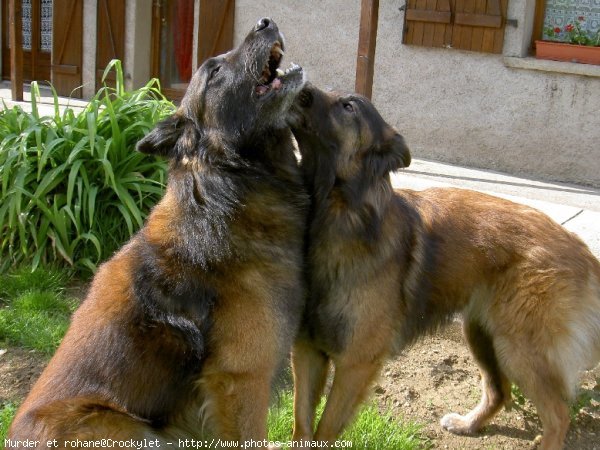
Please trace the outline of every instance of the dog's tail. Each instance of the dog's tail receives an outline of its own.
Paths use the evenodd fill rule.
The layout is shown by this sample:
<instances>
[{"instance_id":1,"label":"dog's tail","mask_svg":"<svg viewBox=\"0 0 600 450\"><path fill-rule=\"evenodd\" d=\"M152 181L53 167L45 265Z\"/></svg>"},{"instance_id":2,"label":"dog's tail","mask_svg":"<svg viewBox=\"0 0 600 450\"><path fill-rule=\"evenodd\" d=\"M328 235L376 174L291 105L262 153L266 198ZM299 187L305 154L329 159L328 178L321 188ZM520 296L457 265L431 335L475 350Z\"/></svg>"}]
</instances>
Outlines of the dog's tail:
<instances>
[{"instance_id":1,"label":"dog's tail","mask_svg":"<svg viewBox=\"0 0 600 450\"><path fill-rule=\"evenodd\" d=\"M571 326L571 332L574 345L572 348L573 352L573 356L578 356L580 365L573 366L581 370L589 370L594 368L600 361L600 262L592 256L589 275L586 281L582 281L580 292L581 298L577 300L581 307L576 316L576 320Z\"/></svg>"}]
</instances>

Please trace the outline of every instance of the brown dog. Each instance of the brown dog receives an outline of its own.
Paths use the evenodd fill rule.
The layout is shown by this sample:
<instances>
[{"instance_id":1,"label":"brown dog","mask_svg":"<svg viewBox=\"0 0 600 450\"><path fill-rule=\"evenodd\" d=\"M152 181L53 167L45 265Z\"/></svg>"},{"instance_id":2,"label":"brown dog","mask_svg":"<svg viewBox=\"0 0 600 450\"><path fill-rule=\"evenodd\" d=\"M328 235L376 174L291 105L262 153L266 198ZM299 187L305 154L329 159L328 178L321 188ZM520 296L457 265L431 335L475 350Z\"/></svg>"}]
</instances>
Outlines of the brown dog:
<instances>
[{"instance_id":1,"label":"brown dog","mask_svg":"<svg viewBox=\"0 0 600 450\"><path fill-rule=\"evenodd\" d=\"M266 420L272 380L295 338L304 304L302 257L307 201L285 115L303 84L302 70L295 66L284 74L277 72L283 52L283 39L274 22L263 18L237 49L206 61L197 71L177 112L162 122L137 145L139 150L171 159L167 193L151 213L144 228L97 272L88 296L76 313L62 344L18 412L8 435L15 449L23 440L38 441L37 447L71 448L74 441L143 440L141 446L186 446L180 439L202 439L202 419L214 436L239 442L266 439Z\"/></svg>"},{"instance_id":2,"label":"brown dog","mask_svg":"<svg viewBox=\"0 0 600 450\"><path fill-rule=\"evenodd\" d=\"M561 449L569 424L567 399L572 398L579 371L593 366L600 358L600 264L581 240L532 208L476 192L457 189L431 189L420 192L392 189L389 172L409 165L411 157L402 137L386 123L367 99L357 95L327 94L309 85L299 95L289 120L301 152L305 182L312 198L308 243L309 297L304 327L293 353L295 388L294 439L334 440L350 420L385 360L425 333L434 330L458 312L463 314L465 337L482 372L483 395L478 406L466 415L448 414L440 422L444 428L455 433L472 434L481 428L510 398L510 382L514 381L535 404L543 425L542 449ZM313 437L314 410L322 393L330 359L335 367L335 376L324 412Z\"/></svg>"}]
</instances>

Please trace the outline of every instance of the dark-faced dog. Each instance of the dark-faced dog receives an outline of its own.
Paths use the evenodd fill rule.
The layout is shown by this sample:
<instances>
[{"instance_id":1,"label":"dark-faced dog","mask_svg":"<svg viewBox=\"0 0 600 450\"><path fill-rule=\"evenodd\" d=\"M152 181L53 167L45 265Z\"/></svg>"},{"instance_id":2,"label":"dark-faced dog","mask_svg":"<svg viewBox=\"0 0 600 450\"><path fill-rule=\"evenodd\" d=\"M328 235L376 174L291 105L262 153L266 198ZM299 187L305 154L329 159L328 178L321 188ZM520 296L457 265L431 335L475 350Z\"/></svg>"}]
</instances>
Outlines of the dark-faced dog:
<instances>
[{"instance_id":1,"label":"dark-faced dog","mask_svg":"<svg viewBox=\"0 0 600 450\"><path fill-rule=\"evenodd\" d=\"M442 418L441 425L452 433L471 434L480 429L510 398L511 380L535 403L543 425L542 449L561 449L569 423L567 400L572 398L579 371L593 366L600 358L600 264L581 240L533 208L475 192L458 189L431 189L420 192L392 189L389 172L409 165L411 157L403 138L385 122L368 100L361 96L326 93L308 85L299 95L289 118L302 155L302 169L312 202L309 217L308 253L309 297L303 329L292 356L295 385L294 439L334 440L350 420L385 360L428 331L433 331L456 313L462 313L466 339L481 370L483 394L479 405L466 415L451 413ZM335 367L335 375L322 418L313 437L314 410L323 390L330 359Z\"/></svg>"},{"instance_id":2,"label":"dark-faced dog","mask_svg":"<svg viewBox=\"0 0 600 450\"><path fill-rule=\"evenodd\" d=\"M178 446L178 438L201 438L203 421L213 436L240 442L265 439L270 387L276 370L290 349L298 328L304 304L302 258L307 198L295 158L292 136L285 122L286 113L303 84L303 71L296 65L285 73L278 70L285 45L274 22L263 18L237 49L206 61L195 74L178 111L155 127L137 146L140 151L170 159L169 179L166 194L151 212L143 229L111 259L99 268L87 297L75 314L62 344L20 408L8 435L12 442L38 441L41 449L54 439L54 448L68 448L78 441L145 439Z\"/></svg>"}]
</instances>

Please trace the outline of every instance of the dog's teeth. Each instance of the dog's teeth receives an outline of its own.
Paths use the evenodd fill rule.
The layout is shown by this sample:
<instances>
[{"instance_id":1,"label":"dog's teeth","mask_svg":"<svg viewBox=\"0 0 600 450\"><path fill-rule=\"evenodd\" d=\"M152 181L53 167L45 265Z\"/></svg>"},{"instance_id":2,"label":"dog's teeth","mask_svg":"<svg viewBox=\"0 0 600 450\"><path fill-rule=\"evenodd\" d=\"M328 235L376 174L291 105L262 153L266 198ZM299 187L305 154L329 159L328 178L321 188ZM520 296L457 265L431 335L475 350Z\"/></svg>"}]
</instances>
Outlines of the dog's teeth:
<instances>
[{"instance_id":1,"label":"dog's teeth","mask_svg":"<svg viewBox=\"0 0 600 450\"><path fill-rule=\"evenodd\" d=\"M282 70L278 68L279 69L276 69L277 76L281 76L285 75L285 72Z\"/></svg>"},{"instance_id":2,"label":"dog's teeth","mask_svg":"<svg viewBox=\"0 0 600 450\"><path fill-rule=\"evenodd\" d=\"M284 55L284 53L280 46L275 46L273 49L273 53L276 53L282 56Z\"/></svg>"}]
</instances>

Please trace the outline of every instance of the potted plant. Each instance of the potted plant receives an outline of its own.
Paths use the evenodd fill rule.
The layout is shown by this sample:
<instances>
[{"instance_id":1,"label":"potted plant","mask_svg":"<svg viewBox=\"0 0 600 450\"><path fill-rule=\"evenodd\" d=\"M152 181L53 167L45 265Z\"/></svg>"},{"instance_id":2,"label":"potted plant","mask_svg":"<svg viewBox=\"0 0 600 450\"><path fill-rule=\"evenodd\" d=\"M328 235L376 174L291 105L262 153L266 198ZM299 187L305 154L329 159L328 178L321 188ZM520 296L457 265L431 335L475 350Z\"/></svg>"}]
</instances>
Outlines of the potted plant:
<instances>
[{"instance_id":1,"label":"potted plant","mask_svg":"<svg viewBox=\"0 0 600 450\"><path fill-rule=\"evenodd\" d=\"M540 59L544 59L600 65L600 30L593 32L585 30L585 17L580 16L575 20L570 22L562 28L558 27L544 27L544 36L548 39L536 41L536 57Z\"/></svg>"}]
</instances>

